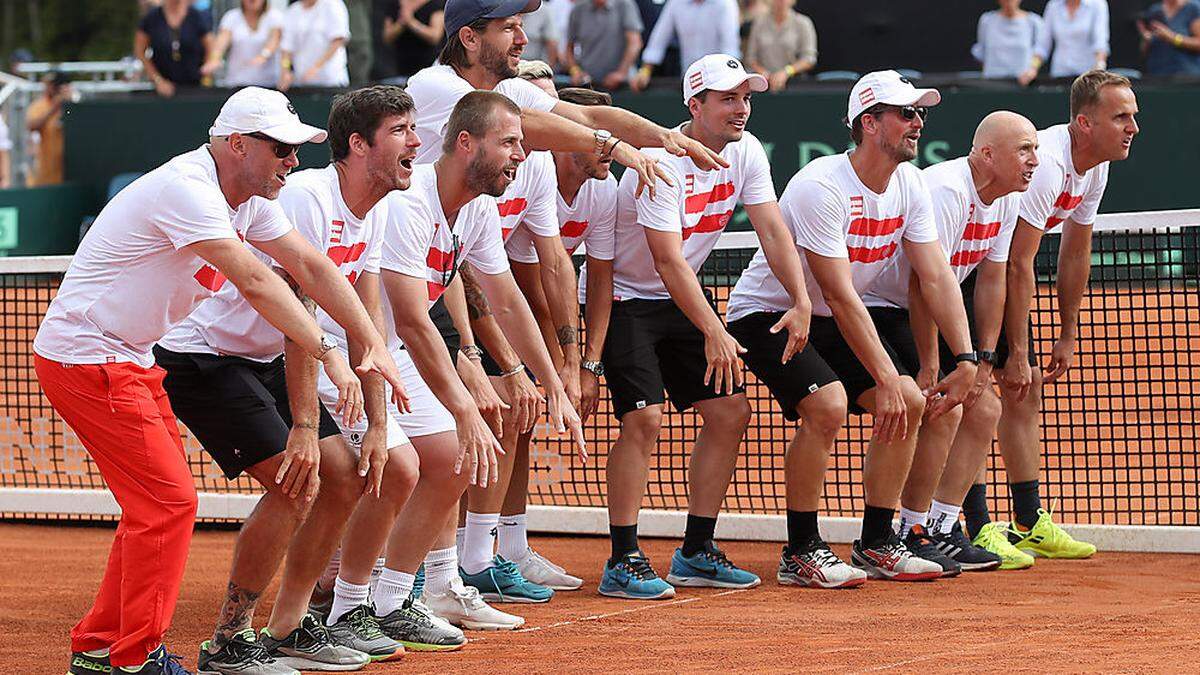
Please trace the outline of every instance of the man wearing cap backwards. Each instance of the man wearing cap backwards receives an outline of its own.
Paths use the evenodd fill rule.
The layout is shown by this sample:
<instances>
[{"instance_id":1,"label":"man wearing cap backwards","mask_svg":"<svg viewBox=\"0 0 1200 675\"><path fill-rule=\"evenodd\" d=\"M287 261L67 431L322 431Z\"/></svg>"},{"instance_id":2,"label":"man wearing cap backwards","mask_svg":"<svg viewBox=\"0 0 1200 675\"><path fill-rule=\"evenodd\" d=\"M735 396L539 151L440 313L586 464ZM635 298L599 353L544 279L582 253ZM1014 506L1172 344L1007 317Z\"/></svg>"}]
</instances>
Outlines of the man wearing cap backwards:
<instances>
[{"instance_id":1,"label":"man wearing cap backwards","mask_svg":"<svg viewBox=\"0 0 1200 675\"><path fill-rule=\"evenodd\" d=\"M998 111L986 116L977 127L969 156L933 165L922 172L929 188L940 247L962 289L974 346L985 355L994 351L1003 318L1006 261L1022 193L1029 185L1037 165L1037 131L1031 122L1017 113ZM921 424L913 462L901 495L900 538L920 557L973 572L994 569L1006 562L1001 556L972 545L958 524L959 505L989 453L1000 413L1000 401L991 386L991 362L981 360L973 387L963 404L961 422L955 429L955 415L948 414ZM906 249L900 249L863 299L885 338L896 349L903 365L924 391L933 386L940 370L949 373L957 367L949 347L940 339L920 291L916 290ZM883 333L883 327L910 326L907 334ZM1017 558L1026 557L1012 549Z\"/></svg>"},{"instance_id":2,"label":"man wearing cap backwards","mask_svg":"<svg viewBox=\"0 0 1200 675\"><path fill-rule=\"evenodd\" d=\"M362 396L357 376L283 281L254 256L241 240L246 239L290 270L298 285L367 345L357 368L359 373L378 372L399 387L399 374L370 318L334 265L309 247L273 201L297 162L294 152L300 143L324 141L325 132L301 123L287 99L280 93L251 87L229 97L210 131L210 144L176 157L133 183L105 206L74 258L34 340L36 372L45 395L89 451L123 511L104 578L92 609L72 631L72 673L91 673L111 667L115 672L184 673L160 642L172 616L184 568L197 502L193 479L162 381L166 373L155 367L150 347L205 299L231 281L270 322L335 374L351 416L357 415Z\"/></svg>"},{"instance_id":3,"label":"man wearing cap backwards","mask_svg":"<svg viewBox=\"0 0 1200 675\"><path fill-rule=\"evenodd\" d=\"M845 570L818 535L816 512L830 448L839 426L836 411L847 403L852 413L871 412L876 419L864 466L865 508L861 539L853 543L852 562L874 579L927 580L943 574L941 565L915 557L892 531L892 517L910 464L927 394L931 399L928 419L933 420L963 401L975 377L974 355L970 351L966 320L953 275L939 247L928 192L919 171L908 162L915 157L928 106L940 103L940 93L931 89L918 89L894 71L879 71L863 76L851 90L846 121L857 148L845 154L820 158L806 165L789 183L780 202L804 261L805 277L813 308L810 341L826 368L814 368L797 381L767 369L782 349L762 335L763 315L787 310L789 299L758 253L731 293L727 316L739 332L757 329L759 341L748 336L750 361L787 411L798 405L802 416L805 399L836 378L845 389L845 397L826 396L808 447L793 444L788 495L789 548L785 549L779 575L781 583L828 586L861 582ZM904 336L904 325L874 323L861 298L902 246L917 276L923 298L932 298L930 312L958 356L958 368L924 395L908 374L888 336ZM801 563L820 562L816 569Z\"/></svg>"},{"instance_id":4,"label":"man wearing cap backwards","mask_svg":"<svg viewBox=\"0 0 1200 675\"><path fill-rule=\"evenodd\" d=\"M613 307L602 359L621 431L607 463L608 499L612 553L605 565L599 591L608 596L635 599L670 598L675 587L658 577L637 542L637 520L663 415L664 386L678 411L695 407L704 420L689 465L689 512L683 543L673 554L668 580L677 585L740 588L756 586L760 578L733 565L713 542L717 516L734 469L741 439L750 415L737 356L743 349L729 334L696 276L741 200L793 302L774 329L787 331L790 346L798 350L807 339L809 304L798 259L777 206L768 159L759 141L745 130L752 92L764 92L769 85L761 75L749 74L733 56L714 53L692 64L683 79L683 99L691 118L676 129L721 155L728 167L706 172L690 159L651 149L672 181L655 195L637 191L637 178L628 172L619 182L613 266Z\"/></svg>"},{"instance_id":5,"label":"man wearing cap backwards","mask_svg":"<svg viewBox=\"0 0 1200 675\"><path fill-rule=\"evenodd\" d=\"M1032 555L1053 558L1086 558L1096 553L1093 544L1076 541L1052 520L1051 513L1041 507L1039 475L1041 467L1040 436L1041 388L1064 375L1074 359L1080 306L1089 279L1092 226L1108 180L1109 162L1127 159L1133 138L1139 133L1137 100L1128 78L1101 70L1093 70L1076 77L1070 92L1070 122L1038 131L1040 164L1027 191L1022 196L1018 223L1014 232L1007 265L1007 298L1004 317L1004 333L997 344L995 357L1003 404L998 436L1013 503L1015 521L1011 529L989 520L983 472L969 491L963 505L969 531L976 543L998 553L1004 536L1020 550ZM1036 286L1034 262L1043 234L1062 224L1056 284L1060 331L1044 371L1037 368L1032 346L1030 311Z\"/></svg>"},{"instance_id":6,"label":"man wearing cap backwards","mask_svg":"<svg viewBox=\"0 0 1200 675\"><path fill-rule=\"evenodd\" d=\"M385 446L386 409L383 379L370 375L363 378L366 413L374 428L357 460L342 438L338 426L317 401L317 364L263 320L234 288L225 287L166 335L154 349L158 364L169 372L164 384L177 414L232 479L244 470L268 490L240 531L226 596L212 640L202 645L199 661L201 673L269 674L301 668L363 663L363 652L376 660L404 654L400 644L379 634L338 625L329 637L306 613L308 598L360 496L403 505L416 479L416 456L405 441ZM328 120L332 165L293 174L277 199L287 219L310 244L330 259L352 286L382 335L384 329L379 300L378 260L384 224L375 204L392 190L407 188L417 144L411 99L398 87L381 86L358 90L335 99ZM256 602L278 567L293 542L262 646L256 643L251 625ZM354 364L364 347L353 334L347 351L345 331L323 310L318 322ZM268 258L263 260L290 281L293 277Z\"/></svg>"}]
</instances>

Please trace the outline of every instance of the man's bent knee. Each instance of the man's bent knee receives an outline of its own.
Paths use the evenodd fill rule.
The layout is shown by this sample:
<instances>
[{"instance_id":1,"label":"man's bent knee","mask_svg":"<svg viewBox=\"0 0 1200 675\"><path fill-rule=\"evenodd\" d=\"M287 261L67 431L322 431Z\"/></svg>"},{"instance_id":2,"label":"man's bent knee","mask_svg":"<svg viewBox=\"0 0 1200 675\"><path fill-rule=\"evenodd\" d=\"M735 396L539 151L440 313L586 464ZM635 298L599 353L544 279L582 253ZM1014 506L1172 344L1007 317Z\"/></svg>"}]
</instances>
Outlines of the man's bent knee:
<instances>
[{"instance_id":1,"label":"man's bent knee","mask_svg":"<svg viewBox=\"0 0 1200 675\"><path fill-rule=\"evenodd\" d=\"M845 422L848 412L848 400L846 392L842 384L836 382L820 388L814 393L805 398L798 407L803 425L822 438L833 438L838 434Z\"/></svg>"},{"instance_id":2,"label":"man's bent knee","mask_svg":"<svg viewBox=\"0 0 1200 675\"><path fill-rule=\"evenodd\" d=\"M662 405L655 405L644 409L631 411L622 416L620 423L620 431L621 435L637 443L652 443L657 440L662 425Z\"/></svg>"},{"instance_id":3,"label":"man's bent knee","mask_svg":"<svg viewBox=\"0 0 1200 675\"><path fill-rule=\"evenodd\" d=\"M910 424L918 423L924 413L926 401L925 396L912 378L905 376L901 378L902 385L901 388Z\"/></svg>"},{"instance_id":4,"label":"man's bent knee","mask_svg":"<svg viewBox=\"0 0 1200 675\"><path fill-rule=\"evenodd\" d=\"M971 408L964 411L962 423L974 428L990 429L994 433L998 425L1001 414L1002 406L1000 398L987 386Z\"/></svg>"},{"instance_id":5,"label":"man's bent knee","mask_svg":"<svg viewBox=\"0 0 1200 675\"><path fill-rule=\"evenodd\" d=\"M752 413L751 408L745 395L740 394L703 402L702 417L706 426L710 425L723 430L745 430L749 423Z\"/></svg>"}]
</instances>

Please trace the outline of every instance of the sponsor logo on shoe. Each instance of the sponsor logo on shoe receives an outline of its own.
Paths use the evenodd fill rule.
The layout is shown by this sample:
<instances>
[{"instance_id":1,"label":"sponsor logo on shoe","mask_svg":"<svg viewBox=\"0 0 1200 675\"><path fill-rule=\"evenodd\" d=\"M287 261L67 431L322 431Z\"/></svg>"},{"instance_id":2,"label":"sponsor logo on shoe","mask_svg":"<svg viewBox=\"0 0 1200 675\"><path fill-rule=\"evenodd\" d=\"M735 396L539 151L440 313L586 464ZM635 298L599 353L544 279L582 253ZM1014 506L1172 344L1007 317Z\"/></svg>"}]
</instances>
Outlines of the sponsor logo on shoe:
<instances>
[{"instance_id":1,"label":"sponsor logo on shoe","mask_svg":"<svg viewBox=\"0 0 1200 675\"><path fill-rule=\"evenodd\" d=\"M72 660L71 668L79 668L90 671L100 673L111 673L113 668L83 656L75 656Z\"/></svg>"}]
</instances>

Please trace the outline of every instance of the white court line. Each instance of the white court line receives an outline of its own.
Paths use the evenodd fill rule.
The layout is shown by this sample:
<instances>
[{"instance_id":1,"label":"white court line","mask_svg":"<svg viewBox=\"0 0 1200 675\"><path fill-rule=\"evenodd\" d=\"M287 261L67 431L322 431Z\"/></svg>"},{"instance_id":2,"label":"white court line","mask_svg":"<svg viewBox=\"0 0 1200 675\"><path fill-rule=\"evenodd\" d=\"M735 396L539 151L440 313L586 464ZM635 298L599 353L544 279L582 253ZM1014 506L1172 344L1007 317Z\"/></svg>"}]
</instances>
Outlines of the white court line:
<instances>
[{"instance_id":1,"label":"white court line","mask_svg":"<svg viewBox=\"0 0 1200 675\"><path fill-rule=\"evenodd\" d=\"M647 610L656 609L680 605L717 597L744 592L750 589L732 589L712 594L708 596L698 596L663 602L655 602L641 606L603 614L591 615L545 625L519 629L512 632L516 633L530 633L592 621L598 621L617 616L635 613Z\"/></svg>"}]
</instances>

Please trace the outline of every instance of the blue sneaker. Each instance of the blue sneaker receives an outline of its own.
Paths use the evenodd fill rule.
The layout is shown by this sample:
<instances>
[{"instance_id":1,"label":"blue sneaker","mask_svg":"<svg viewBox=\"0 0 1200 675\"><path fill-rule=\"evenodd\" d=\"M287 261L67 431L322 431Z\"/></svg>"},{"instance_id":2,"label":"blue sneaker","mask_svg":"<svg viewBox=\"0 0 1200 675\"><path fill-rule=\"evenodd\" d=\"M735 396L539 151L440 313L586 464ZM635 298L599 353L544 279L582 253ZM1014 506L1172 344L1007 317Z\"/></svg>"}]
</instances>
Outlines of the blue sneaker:
<instances>
[{"instance_id":1,"label":"blue sneaker","mask_svg":"<svg viewBox=\"0 0 1200 675\"><path fill-rule=\"evenodd\" d=\"M475 574L468 574L460 567L459 573L465 585L472 586L479 590L481 597L487 601L501 603L545 603L553 597L554 591L548 587L530 582L523 577L515 564L498 555L493 558L493 565Z\"/></svg>"},{"instance_id":2,"label":"blue sneaker","mask_svg":"<svg viewBox=\"0 0 1200 675\"><path fill-rule=\"evenodd\" d=\"M660 578L651 566L648 558L640 551L625 554L615 565L606 562L599 588L599 593L606 596L629 599L644 600L667 599L675 596L675 588Z\"/></svg>"},{"instance_id":3,"label":"blue sneaker","mask_svg":"<svg viewBox=\"0 0 1200 675\"><path fill-rule=\"evenodd\" d=\"M671 584L690 587L734 588L738 589L751 588L760 584L759 577L735 566L712 541L705 543L705 549L692 556L684 556L681 549L676 549L672 557L670 572L667 579Z\"/></svg>"},{"instance_id":4,"label":"blue sneaker","mask_svg":"<svg viewBox=\"0 0 1200 675\"><path fill-rule=\"evenodd\" d=\"M121 673L135 672L141 675L194 675L180 664L182 656L168 652L162 644L158 648L148 654L145 662L140 666L140 670L132 671L119 667L113 667L112 671L114 675Z\"/></svg>"}]
</instances>

